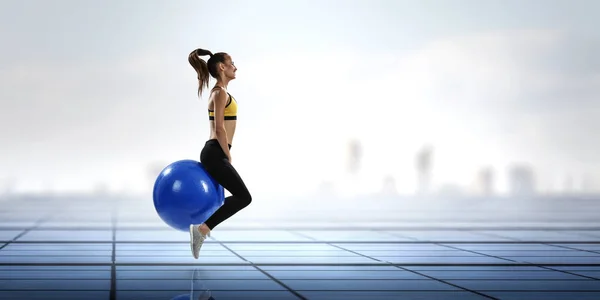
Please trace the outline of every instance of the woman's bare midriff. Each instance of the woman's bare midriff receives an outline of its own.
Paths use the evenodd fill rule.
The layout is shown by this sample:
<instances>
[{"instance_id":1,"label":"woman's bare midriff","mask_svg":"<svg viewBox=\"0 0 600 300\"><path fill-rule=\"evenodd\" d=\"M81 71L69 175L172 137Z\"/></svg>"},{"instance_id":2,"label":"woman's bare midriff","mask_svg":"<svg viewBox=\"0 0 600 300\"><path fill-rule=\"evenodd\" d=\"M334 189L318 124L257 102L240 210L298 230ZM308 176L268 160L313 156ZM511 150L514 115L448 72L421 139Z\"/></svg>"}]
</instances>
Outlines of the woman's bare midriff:
<instances>
[{"instance_id":1,"label":"woman's bare midriff","mask_svg":"<svg viewBox=\"0 0 600 300\"><path fill-rule=\"evenodd\" d=\"M235 133L236 127L236 120L225 120L224 123L225 129L227 134L227 138L228 144L233 145L233 138ZM216 134L215 125L215 121L211 119L210 123L211 131L210 139L215 139L217 138Z\"/></svg>"}]
</instances>

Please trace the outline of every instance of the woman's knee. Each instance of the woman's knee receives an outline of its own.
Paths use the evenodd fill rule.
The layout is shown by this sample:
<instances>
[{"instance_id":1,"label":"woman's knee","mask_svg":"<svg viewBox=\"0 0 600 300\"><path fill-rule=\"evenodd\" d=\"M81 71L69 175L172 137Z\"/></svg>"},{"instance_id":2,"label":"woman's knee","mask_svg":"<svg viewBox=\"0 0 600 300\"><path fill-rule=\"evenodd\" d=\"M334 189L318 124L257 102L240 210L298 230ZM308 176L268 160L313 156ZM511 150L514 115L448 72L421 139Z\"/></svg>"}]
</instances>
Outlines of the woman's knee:
<instances>
[{"instance_id":1,"label":"woman's knee","mask_svg":"<svg viewBox=\"0 0 600 300\"><path fill-rule=\"evenodd\" d=\"M251 194L247 191L241 195L238 195L238 196L241 201L241 205L244 207L245 207L251 204L252 200L252 198Z\"/></svg>"}]
</instances>

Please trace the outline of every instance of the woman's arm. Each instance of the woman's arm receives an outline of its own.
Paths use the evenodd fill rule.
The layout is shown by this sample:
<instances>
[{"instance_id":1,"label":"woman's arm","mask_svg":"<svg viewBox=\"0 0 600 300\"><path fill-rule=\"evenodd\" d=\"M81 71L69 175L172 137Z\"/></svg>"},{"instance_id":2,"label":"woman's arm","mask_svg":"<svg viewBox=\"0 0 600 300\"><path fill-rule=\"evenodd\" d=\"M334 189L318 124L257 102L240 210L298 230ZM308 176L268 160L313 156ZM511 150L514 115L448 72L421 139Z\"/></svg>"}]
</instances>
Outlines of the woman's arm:
<instances>
[{"instance_id":1,"label":"woman's arm","mask_svg":"<svg viewBox=\"0 0 600 300\"><path fill-rule=\"evenodd\" d=\"M231 157L228 145L227 132L226 132L224 116L224 112L228 99L228 94L224 90L220 89L215 92L214 105L214 114L215 128L217 139L221 147L229 160L231 161Z\"/></svg>"}]
</instances>

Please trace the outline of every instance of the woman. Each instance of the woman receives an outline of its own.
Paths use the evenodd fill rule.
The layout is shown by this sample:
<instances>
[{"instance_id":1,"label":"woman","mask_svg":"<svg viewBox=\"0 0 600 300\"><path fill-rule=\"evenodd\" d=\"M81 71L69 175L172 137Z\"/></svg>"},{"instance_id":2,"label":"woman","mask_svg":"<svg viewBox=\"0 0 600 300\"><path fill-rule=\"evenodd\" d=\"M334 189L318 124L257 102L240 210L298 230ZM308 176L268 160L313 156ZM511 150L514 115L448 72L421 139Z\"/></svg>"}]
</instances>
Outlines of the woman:
<instances>
[{"instance_id":1,"label":"woman","mask_svg":"<svg viewBox=\"0 0 600 300\"><path fill-rule=\"evenodd\" d=\"M235 78L236 68L231 58L228 54L221 52L214 54L207 50L197 49L189 54L188 61L197 73L199 82L198 95L201 96L204 90L208 85L210 76L218 80L210 93L208 104L208 111L211 130L210 137L200 154L200 161L208 172L222 187L230 192L231 196L225 198L224 203L204 224L190 224L191 251L196 260L203 242L213 229L219 224L250 204L251 196L245 184L231 163L231 157L230 150L236 127L237 111L237 103L227 90L228 83ZM199 56L211 56L206 62Z\"/></svg>"}]
</instances>

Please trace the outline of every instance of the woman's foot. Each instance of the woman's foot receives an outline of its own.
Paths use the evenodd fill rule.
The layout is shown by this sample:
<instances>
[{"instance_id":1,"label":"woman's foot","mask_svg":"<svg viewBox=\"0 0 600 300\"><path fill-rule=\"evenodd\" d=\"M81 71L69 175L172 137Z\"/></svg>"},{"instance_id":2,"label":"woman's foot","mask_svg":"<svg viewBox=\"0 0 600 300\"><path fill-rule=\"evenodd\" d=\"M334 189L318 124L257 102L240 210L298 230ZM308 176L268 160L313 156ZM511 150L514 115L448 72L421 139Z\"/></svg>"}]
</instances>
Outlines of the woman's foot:
<instances>
[{"instance_id":1,"label":"woman's foot","mask_svg":"<svg viewBox=\"0 0 600 300\"><path fill-rule=\"evenodd\" d=\"M205 239L210 235L210 231L204 224L200 225L195 225L191 224L189 228L190 234L190 242L192 253L195 259L198 259L200 250Z\"/></svg>"},{"instance_id":2,"label":"woman's foot","mask_svg":"<svg viewBox=\"0 0 600 300\"><path fill-rule=\"evenodd\" d=\"M205 224L200 224L202 225L198 226L198 230L202 235L210 237L210 231L211 231L209 227Z\"/></svg>"}]
</instances>

